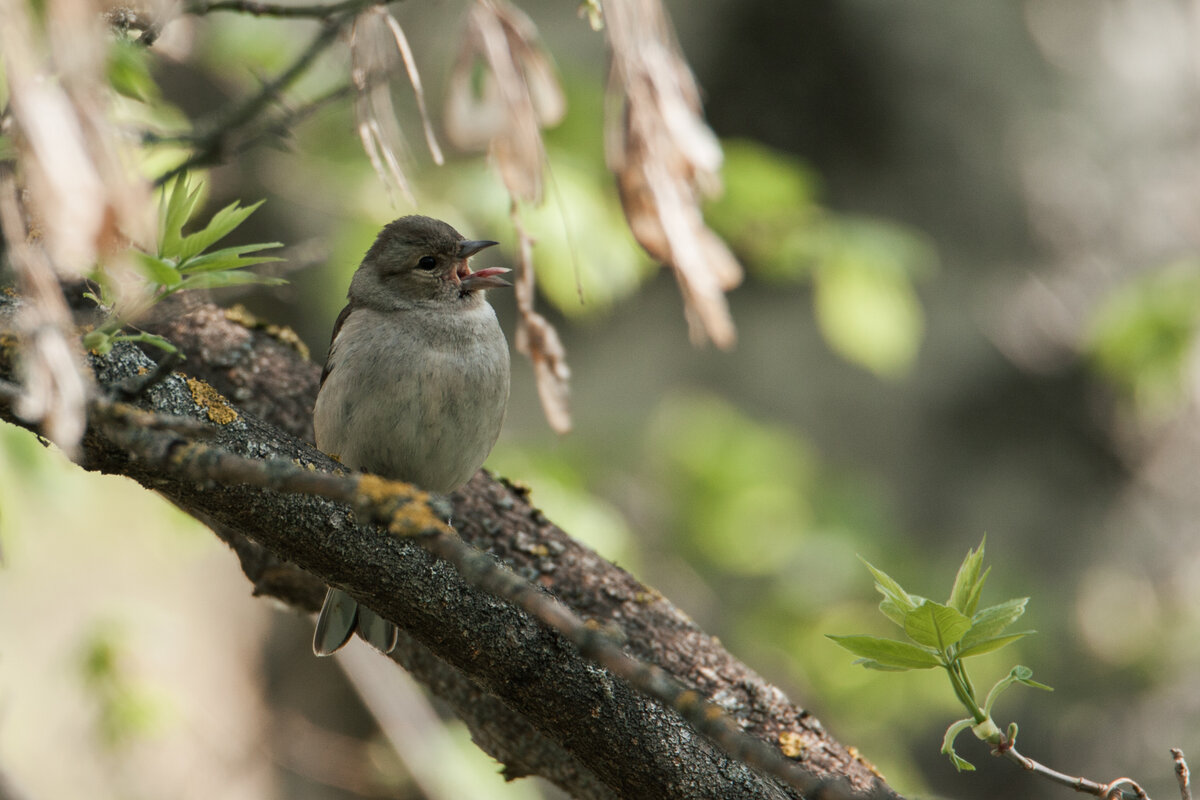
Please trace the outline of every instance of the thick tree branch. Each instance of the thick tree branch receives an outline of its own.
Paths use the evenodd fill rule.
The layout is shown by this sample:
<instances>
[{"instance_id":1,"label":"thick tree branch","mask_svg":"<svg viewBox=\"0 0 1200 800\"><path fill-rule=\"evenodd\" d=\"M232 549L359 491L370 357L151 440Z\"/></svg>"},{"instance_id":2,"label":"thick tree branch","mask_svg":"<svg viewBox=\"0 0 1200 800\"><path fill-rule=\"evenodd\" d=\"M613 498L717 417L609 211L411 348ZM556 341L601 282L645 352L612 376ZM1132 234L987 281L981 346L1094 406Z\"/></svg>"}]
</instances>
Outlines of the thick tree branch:
<instances>
[{"instance_id":1,"label":"thick tree branch","mask_svg":"<svg viewBox=\"0 0 1200 800\"><path fill-rule=\"evenodd\" d=\"M407 647L400 659L438 692L467 694L473 689L509 711L498 721L504 745L492 751L517 775L537 771L581 797L777 797L798 796L726 755L672 712L581 657L577 649L515 607L464 583L458 571L409 540L380 535L377 529L356 525L350 507L310 496L283 494L246 485L224 486L181 479L120 445L103 426L93 424L84 441L82 461L87 468L128 475L213 525L233 544L256 587L312 610L320 591L315 582L244 541L244 536L324 580L340 586L402 626L420 647ZM700 696L714 699L746 731L783 749L819 783L843 777L855 790L891 794L866 765L825 734L819 723L738 662L659 595L573 541L542 517L521 494L481 473L453 499L460 535L538 584L599 628L619 631L630 654L661 667ZM176 314L156 331L170 336L189 354L188 370L202 371L225 392L247 405L262 404L280 427L306 431L316 368L264 333L241 328L207 305ZM245 412L230 420L221 400L174 376L145 393L141 404L153 412L225 420L225 424L208 425L210 447L248 458L275 458L333 471L336 465L314 449ZM94 364L100 386L124 383L150 366L140 354L125 348ZM267 398L286 397L284 386L305 394L275 408ZM221 343L242 338L232 359ZM487 726L468 709L468 720L476 732ZM204 337L212 346L192 349ZM171 336L189 325L191 335Z\"/></svg>"}]
</instances>

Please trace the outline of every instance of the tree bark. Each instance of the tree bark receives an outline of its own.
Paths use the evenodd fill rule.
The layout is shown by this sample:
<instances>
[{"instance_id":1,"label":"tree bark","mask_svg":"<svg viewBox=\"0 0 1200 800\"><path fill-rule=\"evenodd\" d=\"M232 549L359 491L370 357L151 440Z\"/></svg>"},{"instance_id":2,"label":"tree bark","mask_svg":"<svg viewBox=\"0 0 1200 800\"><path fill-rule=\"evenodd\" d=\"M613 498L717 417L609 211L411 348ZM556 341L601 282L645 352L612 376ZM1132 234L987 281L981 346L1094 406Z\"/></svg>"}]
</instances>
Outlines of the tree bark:
<instances>
[{"instance_id":1,"label":"tree bark","mask_svg":"<svg viewBox=\"0 0 1200 800\"><path fill-rule=\"evenodd\" d=\"M338 586L397 624L404 633L393 658L447 702L467 722L478 745L505 765L506 777L540 774L578 798L798 798L800 793L758 773L693 730L677 712L644 695L581 656L570 643L517 608L469 585L454 569L413 542L355 522L352 508L312 496L190 480L134 456L92 423L78 458L85 469L124 475L161 494L209 526L235 551L255 593L274 597L308 613L318 609L326 582ZM628 654L658 666L723 709L750 734L779 746L838 797L850 792L882 797L897 797L865 761L828 735L817 720L732 656L662 596L567 536L530 504L527 492L480 471L464 489L451 496L453 519L461 537L548 592L585 619L618 633ZM253 326L211 304L173 299L145 327L172 340L187 356L180 369L217 389L225 397L214 398L177 371L142 394L135 403L145 410L204 421L209 445L251 458L282 458L319 470L338 470L338 465L311 445L311 412L320 373L278 329ZM112 392L155 367L148 357L130 345L90 359L100 391ZM11 379L14 351L0 342L0 376ZM5 405L0 416L28 428ZM0 314L12 312L13 300L1 299Z\"/></svg>"}]
</instances>

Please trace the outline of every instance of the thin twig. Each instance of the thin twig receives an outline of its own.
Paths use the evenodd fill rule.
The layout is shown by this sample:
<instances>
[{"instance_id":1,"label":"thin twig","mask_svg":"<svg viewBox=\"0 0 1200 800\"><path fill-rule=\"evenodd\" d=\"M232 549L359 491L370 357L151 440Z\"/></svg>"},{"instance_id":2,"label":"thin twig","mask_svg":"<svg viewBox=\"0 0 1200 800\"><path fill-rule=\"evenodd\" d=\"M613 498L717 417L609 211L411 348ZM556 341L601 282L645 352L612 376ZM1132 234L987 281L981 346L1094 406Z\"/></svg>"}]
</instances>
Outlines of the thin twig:
<instances>
[{"instance_id":1,"label":"thin twig","mask_svg":"<svg viewBox=\"0 0 1200 800\"><path fill-rule=\"evenodd\" d=\"M155 181L156 186L164 185L175 177L197 167L212 163L219 158L227 148L228 140L232 133L252 121L305 71L322 52L335 41L341 30L353 20L354 13L347 13L327 21L318 34L290 66L274 79L264 84L257 93L215 120L207 126L207 131L195 139L196 150L180 164L159 176ZM352 0L346 4L353 8L375 4L376 0Z\"/></svg>"},{"instance_id":2,"label":"thin twig","mask_svg":"<svg viewBox=\"0 0 1200 800\"><path fill-rule=\"evenodd\" d=\"M1020 753L1012 746L996 748L1003 757L1017 764L1027 771L1058 784L1079 792L1103 798L1118 797L1146 800L1147 796L1139 785L1127 778L1120 778L1107 784L1102 784L1085 778L1071 776L1048 767ZM1132 787L1127 791L1120 787L1126 784Z\"/></svg>"},{"instance_id":3,"label":"thin twig","mask_svg":"<svg viewBox=\"0 0 1200 800\"><path fill-rule=\"evenodd\" d=\"M360 0L343 0L335 3L295 6L252 0L189 0L183 8L186 13L197 15L219 12L236 12L259 16L286 18L301 18L324 19L349 11L356 11L371 5L385 5L392 0L371 0L367 2Z\"/></svg>"},{"instance_id":4,"label":"thin twig","mask_svg":"<svg viewBox=\"0 0 1200 800\"><path fill-rule=\"evenodd\" d=\"M1190 772L1182 750L1178 748L1172 748L1171 751L1174 761L1174 767L1180 788L1181 800L1192 800L1192 796L1190 786Z\"/></svg>"}]
</instances>

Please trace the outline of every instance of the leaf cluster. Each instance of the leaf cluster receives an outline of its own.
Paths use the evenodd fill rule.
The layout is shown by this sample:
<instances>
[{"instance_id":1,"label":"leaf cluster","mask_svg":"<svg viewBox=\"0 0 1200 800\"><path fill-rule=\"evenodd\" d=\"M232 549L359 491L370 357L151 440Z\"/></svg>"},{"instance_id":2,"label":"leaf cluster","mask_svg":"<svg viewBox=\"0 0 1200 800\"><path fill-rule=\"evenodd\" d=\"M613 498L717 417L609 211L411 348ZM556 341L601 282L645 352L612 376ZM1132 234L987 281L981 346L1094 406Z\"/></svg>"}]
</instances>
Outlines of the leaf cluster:
<instances>
[{"instance_id":1,"label":"leaf cluster","mask_svg":"<svg viewBox=\"0 0 1200 800\"><path fill-rule=\"evenodd\" d=\"M947 601L940 603L906 591L897 580L864 560L875 580L875 587L883 597L879 607L883 615L904 631L905 640L865 635L828 635L835 643L860 657L854 662L867 668L885 671L902 671L940 667L946 670L956 695L971 716L955 723L948 730L943 750L959 770L973 769L972 765L956 755L952 747L954 735L971 726L979 738L997 744L1005 736L991 720L991 708L1001 692L1014 683L1049 690L1047 686L1032 680L1032 670L1020 665L1013 667L1007 676L995 684L982 704L978 700L964 665L964 659L996 651L1034 632L1030 630L1006 632L1024 614L1029 597L1014 598L979 610L981 593L991 568L982 567L986 540L978 547L970 550L960 566ZM1009 739L1015 737L1015 725L1010 728Z\"/></svg>"},{"instance_id":2,"label":"leaf cluster","mask_svg":"<svg viewBox=\"0 0 1200 800\"><path fill-rule=\"evenodd\" d=\"M180 176L161 190L157 246L153 254L134 247L128 253L147 282L138 303L123 304L116 294L112 282L101 265L92 276L97 290L86 295L109 312L108 320L84 336L84 346L101 354L108 352L117 341L137 341L150 343L170 352L176 349L163 338L144 333L130 334L120 333L132 315L131 309L139 313L168 296L180 291L253 284L274 285L285 283L284 279L243 271L249 266L281 259L260 252L281 246L280 242L256 243L209 250L237 228L264 202L242 207L237 200L216 212L203 227L185 234L201 202L204 187L202 182L192 186L185 176Z\"/></svg>"}]
</instances>

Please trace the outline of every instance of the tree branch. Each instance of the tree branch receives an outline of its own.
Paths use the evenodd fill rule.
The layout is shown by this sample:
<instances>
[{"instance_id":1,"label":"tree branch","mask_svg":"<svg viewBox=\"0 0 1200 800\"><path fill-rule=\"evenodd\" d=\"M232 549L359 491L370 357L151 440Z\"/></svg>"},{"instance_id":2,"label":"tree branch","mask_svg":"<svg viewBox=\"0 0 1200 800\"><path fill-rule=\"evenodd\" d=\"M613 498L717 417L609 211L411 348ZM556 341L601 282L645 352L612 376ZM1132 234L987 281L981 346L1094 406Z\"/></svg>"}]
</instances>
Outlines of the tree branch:
<instances>
[{"instance_id":1,"label":"tree branch","mask_svg":"<svg viewBox=\"0 0 1200 800\"><path fill-rule=\"evenodd\" d=\"M401 626L420 647L406 649L398 658L440 694L444 683L460 694L469 686L510 711L501 723L508 740L493 752L516 775L537 771L580 797L798 797L695 734L682 718L581 657L577 649L517 608L465 583L458 571L413 542L353 523L353 508L316 497L187 479L161 467L198 452L179 435L157 436L158 457L147 458L106 424L92 420L80 457L86 468L127 475L216 527L222 538L244 540L234 547L259 593L268 590L311 611L320 595L316 582L268 555L281 556L324 581L336 584ZM721 697L721 707L747 732L774 747L782 742L812 783L825 788L838 778L854 790L894 796L868 767L827 735L817 721L728 654L665 599L566 536L531 506L523 494L481 473L452 500L460 535L548 591L597 628L619 631L629 654L662 668L699 697ZM208 305L191 309L210 322L197 328L191 314L174 314L156 333L192 328L191 339L252 339L239 364L220 359L221 350L191 351L187 336L171 338L189 354L188 369L208 373L224 392L266 409L282 427L306 429L317 370L282 343L238 326ZM265 457L329 472L338 466L320 452L246 412L229 420L223 400L177 375L146 391L138 402L145 411L186 416L205 424L204 448L250 464ZM99 386L116 386L154 365L130 346L93 362ZM271 399L285 396L278 387L259 396L252 385L267 390L275 372L245 381L247 362L260 359L312 387L309 393L273 411ZM7 372L14 354L3 351L0 365ZM473 731L486 726L466 709ZM538 734L527 749L521 733ZM297 386L290 376L279 385Z\"/></svg>"}]
</instances>

